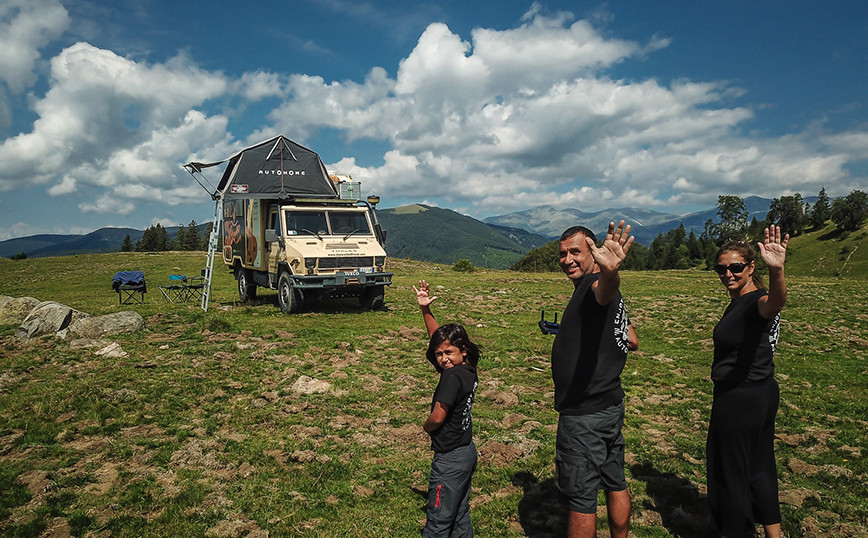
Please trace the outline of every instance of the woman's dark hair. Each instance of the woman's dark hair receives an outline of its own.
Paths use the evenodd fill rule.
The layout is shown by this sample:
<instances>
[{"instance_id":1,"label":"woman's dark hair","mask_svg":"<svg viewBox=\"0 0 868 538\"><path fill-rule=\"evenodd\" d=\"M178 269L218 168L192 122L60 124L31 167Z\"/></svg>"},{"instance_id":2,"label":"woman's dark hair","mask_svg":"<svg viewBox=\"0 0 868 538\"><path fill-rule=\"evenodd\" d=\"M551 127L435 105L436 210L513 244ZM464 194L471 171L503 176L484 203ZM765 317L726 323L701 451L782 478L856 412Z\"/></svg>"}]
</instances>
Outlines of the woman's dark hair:
<instances>
[{"instance_id":1,"label":"woman's dark hair","mask_svg":"<svg viewBox=\"0 0 868 538\"><path fill-rule=\"evenodd\" d=\"M714 259L717 264L721 255L727 252L738 252L748 265L756 261L756 251L748 242L731 240L723 244L716 253ZM752 277L752 281L757 288L765 288L762 279L755 267Z\"/></svg>"},{"instance_id":2,"label":"woman's dark hair","mask_svg":"<svg viewBox=\"0 0 868 538\"><path fill-rule=\"evenodd\" d=\"M464 352L466 352L465 360L475 368L477 366L480 355L479 347L471 341L466 331L462 325L454 323L449 323L441 326L432 333L426 355L427 359L434 365L438 372L444 370L437 362L435 353L437 349L443 342L447 341Z\"/></svg>"}]
</instances>

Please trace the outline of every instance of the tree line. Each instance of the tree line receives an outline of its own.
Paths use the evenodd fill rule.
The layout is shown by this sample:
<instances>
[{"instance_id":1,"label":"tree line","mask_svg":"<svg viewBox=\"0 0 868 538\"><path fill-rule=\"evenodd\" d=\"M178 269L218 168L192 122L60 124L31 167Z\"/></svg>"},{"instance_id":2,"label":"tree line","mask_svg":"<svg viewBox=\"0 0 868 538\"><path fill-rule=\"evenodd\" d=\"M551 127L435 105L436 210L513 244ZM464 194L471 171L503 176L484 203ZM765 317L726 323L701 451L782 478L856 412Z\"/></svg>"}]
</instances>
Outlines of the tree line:
<instances>
[{"instance_id":1,"label":"tree line","mask_svg":"<svg viewBox=\"0 0 868 538\"><path fill-rule=\"evenodd\" d=\"M199 231L199 226L193 219L188 226L180 225L174 238L170 239L167 230L158 223L150 227L144 231L142 237L133 243L130 234L126 235L120 248L121 252L129 252L133 251L140 252L181 251L197 251L206 250L212 224L208 224L204 238Z\"/></svg>"},{"instance_id":2,"label":"tree line","mask_svg":"<svg viewBox=\"0 0 868 538\"><path fill-rule=\"evenodd\" d=\"M821 229L830 221L840 230L845 232L858 230L868 217L868 194L859 190L852 191L849 195L831 200L822 188L819 193L816 202L812 205L805 202L799 193L774 199L764 220L748 219L749 215L742 197L727 195L718 196L717 212L718 222L708 218L700 235L691 230L688 234L682 222L678 227L657 235L648 246L635 242L621 268L631 270L652 270L697 268L708 269L714 265L713 257L719 247L728 240L740 240L748 242L762 241L764 229L771 224L776 224L792 237L799 235L807 231ZM559 241L554 241L530 252L512 266L511 270L532 272L559 271L558 260Z\"/></svg>"}]
</instances>

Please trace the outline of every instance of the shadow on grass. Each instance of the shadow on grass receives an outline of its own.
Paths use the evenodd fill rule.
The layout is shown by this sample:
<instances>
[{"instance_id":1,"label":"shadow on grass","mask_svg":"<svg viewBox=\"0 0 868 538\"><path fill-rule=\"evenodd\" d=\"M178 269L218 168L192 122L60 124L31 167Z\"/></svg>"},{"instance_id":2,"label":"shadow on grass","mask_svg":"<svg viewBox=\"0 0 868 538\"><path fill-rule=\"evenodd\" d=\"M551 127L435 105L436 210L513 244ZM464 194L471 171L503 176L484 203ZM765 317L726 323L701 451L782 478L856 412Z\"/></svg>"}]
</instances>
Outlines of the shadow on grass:
<instances>
[{"instance_id":1,"label":"shadow on grass","mask_svg":"<svg viewBox=\"0 0 868 538\"><path fill-rule=\"evenodd\" d=\"M661 473L646 463L629 467L634 480L645 482L648 497L640 508L659 513L664 528L674 536L687 536L701 538L718 536L711 523L706 499L691 482L672 473ZM532 473L520 472L513 475L512 484L522 488L525 493L518 506L519 519L525 535L530 538L552 538L566 536L567 509L561 502L555 479L551 478L541 482ZM638 506L634 505L633 524L643 524L635 519Z\"/></svg>"},{"instance_id":2,"label":"shadow on grass","mask_svg":"<svg viewBox=\"0 0 868 538\"><path fill-rule=\"evenodd\" d=\"M347 313L384 312L390 310L388 303L378 308L367 308L362 305L360 298L353 296L349 297L306 298L302 303L302 307L298 313L311 313L330 314ZM236 298L232 301L220 303L212 302L211 305L226 306L274 308L279 312L280 308L277 292L270 290L258 289L257 296L246 301L241 301Z\"/></svg>"},{"instance_id":3,"label":"shadow on grass","mask_svg":"<svg viewBox=\"0 0 868 538\"><path fill-rule=\"evenodd\" d=\"M520 487L524 490L524 497L519 501L518 508L519 520L525 535L529 538L553 538L565 536L567 524L567 511L560 499L560 495L553 477L540 483L536 476L528 472L518 472L512 478L513 485Z\"/></svg>"},{"instance_id":4,"label":"shadow on grass","mask_svg":"<svg viewBox=\"0 0 868 538\"><path fill-rule=\"evenodd\" d=\"M699 492L697 488L688 480L670 472L661 472L648 464L635 464L629 468L634 480L645 482L647 495L650 499L644 501L643 508L660 513L663 527L676 536L688 536L700 538L718 536L712 524L707 504L707 497Z\"/></svg>"},{"instance_id":5,"label":"shadow on grass","mask_svg":"<svg viewBox=\"0 0 868 538\"><path fill-rule=\"evenodd\" d=\"M826 241L835 239L839 239L845 233L845 229L837 228L818 237L819 241Z\"/></svg>"},{"instance_id":6,"label":"shadow on grass","mask_svg":"<svg viewBox=\"0 0 868 538\"><path fill-rule=\"evenodd\" d=\"M421 512L427 512L428 496L428 490L424 488L414 486L410 488L412 492L418 496L422 500L422 504L420 508Z\"/></svg>"}]
</instances>

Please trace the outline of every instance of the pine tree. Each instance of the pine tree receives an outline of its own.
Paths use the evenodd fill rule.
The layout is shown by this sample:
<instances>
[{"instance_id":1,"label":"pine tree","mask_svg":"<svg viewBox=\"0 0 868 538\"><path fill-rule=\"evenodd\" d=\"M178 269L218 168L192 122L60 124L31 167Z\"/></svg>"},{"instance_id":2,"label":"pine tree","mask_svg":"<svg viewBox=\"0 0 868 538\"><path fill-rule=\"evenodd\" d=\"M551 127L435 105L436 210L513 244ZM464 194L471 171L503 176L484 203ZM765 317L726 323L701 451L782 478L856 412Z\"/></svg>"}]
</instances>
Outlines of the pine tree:
<instances>
[{"instance_id":1,"label":"pine tree","mask_svg":"<svg viewBox=\"0 0 868 538\"><path fill-rule=\"evenodd\" d=\"M166 251L169 245L168 234L166 230L159 223L154 226L152 226L145 230L140 240L136 242L136 251L143 252L155 252Z\"/></svg>"},{"instance_id":2,"label":"pine tree","mask_svg":"<svg viewBox=\"0 0 868 538\"><path fill-rule=\"evenodd\" d=\"M695 232L691 230L686 243L688 251L688 256L691 266L695 266L703 263L706 257L705 249L701 240L696 236Z\"/></svg>"},{"instance_id":3,"label":"pine tree","mask_svg":"<svg viewBox=\"0 0 868 538\"><path fill-rule=\"evenodd\" d=\"M203 250L203 241L199 232L199 226L194 219L191 221L187 228L187 239L184 250L196 251Z\"/></svg>"},{"instance_id":4,"label":"pine tree","mask_svg":"<svg viewBox=\"0 0 868 538\"><path fill-rule=\"evenodd\" d=\"M180 224L178 230L174 239L172 242L171 250L181 251L183 250L187 250L186 246L188 242L188 233L186 229L183 224Z\"/></svg>"},{"instance_id":5,"label":"pine tree","mask_svg":"<svg viewBox=\"0 0 868 538\"><path fill-rule=\"evenodd\" d=\"M817 200L812 207L810 211L810 221L813 228L818 229L823 227L826 221L830 219L831 213L830 200L826 193L825 188L821 188Z\"/></svg>"}]
</instances>

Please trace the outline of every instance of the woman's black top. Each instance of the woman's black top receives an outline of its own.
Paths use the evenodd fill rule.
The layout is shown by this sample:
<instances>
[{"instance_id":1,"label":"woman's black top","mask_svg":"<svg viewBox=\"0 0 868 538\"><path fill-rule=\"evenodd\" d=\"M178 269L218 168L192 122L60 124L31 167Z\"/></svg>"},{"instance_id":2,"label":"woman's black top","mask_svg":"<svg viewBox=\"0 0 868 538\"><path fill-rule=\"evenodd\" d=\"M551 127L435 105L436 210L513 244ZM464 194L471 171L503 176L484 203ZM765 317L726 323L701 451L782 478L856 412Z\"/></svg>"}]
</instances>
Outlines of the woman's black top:
<instances>
[{"instance_id":1,"label":"woman's black top","mask_svg":"<svg viewBox=\"0 0 868 538\"><path fill-rule=\"evenodd\" d=\"M773 357L779 336L780 318L779 313L772 319L764 319L758 311L759 298L767 295L766 289L759 289L732 300L713 331L714 355L711 374L712 380L716 383L762 382L774 375Z\"/></svg>"}]
</instances>

